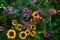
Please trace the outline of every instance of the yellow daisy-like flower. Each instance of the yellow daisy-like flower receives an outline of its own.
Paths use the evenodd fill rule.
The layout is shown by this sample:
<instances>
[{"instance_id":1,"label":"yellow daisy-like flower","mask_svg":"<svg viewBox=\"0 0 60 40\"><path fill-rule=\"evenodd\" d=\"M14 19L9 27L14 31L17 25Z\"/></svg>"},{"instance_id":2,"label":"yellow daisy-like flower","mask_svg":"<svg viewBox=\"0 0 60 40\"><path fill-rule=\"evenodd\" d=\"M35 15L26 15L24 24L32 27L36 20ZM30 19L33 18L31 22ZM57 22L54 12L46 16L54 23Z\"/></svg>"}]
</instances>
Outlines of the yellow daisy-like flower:
<instances>
[{"instance_id":1,"label":"yellow daisy-like flower","mask_svg":"<svg viewBox=\"0 0 60 40\"><path fill-rule=\"evenodd\" d=\"M24 31L28 34L26 35L30 35L30 30L29 30Z\"/></svg>"},{"instance_id":2,"label":"yellow daisy-like flower","mask_svg":"<svg viewBox=\"0 0 60 40\"><path fill-rule=\"evenodd\" d=\"M12 39L16 37L16 33L15 30L10 29L10 30L7 31L7 37Z\"/></svg>"},{"instance_id":3,"label":"yellow daisy-like flower","mask_svg":"<svg viewBox=\"0 0 60 40\"><path fill-rule=\"evenodd\" d=\"M44 23L44 19L40 17L39 20L40 22Z\"/></svg>"},{"instance_id":4,"label":"yellow daisy-like flower","mask_svg":"<svg viewBox=\"0 0 60 40\"><path fill-rule=\"evenodd\" d=\"M16 20L12 20L12 25L15 26L17 25L17 21Z\"/></svg>"},{"instance_id":5,"label":"yellow daisy-like flower","mask_svg":"<svg viewBox=\"0 0 60 40\"><path fill-rule=\"evenodd\" d=\"M15 27L16 29L17 30L22 30L22 26L23 25L19 24Z\"/></svg>"},{"instance_id":6,"label":"yellow daisy-like flower","mask_svg":"<svg viewBox=\"0 0 60 40\"><path fill-rule=\"evenodd\" d=\"M33 12L32 16L37 16L37 12L35 12L37 11Z\"/></svg>"},{"instance_id":7,"label":"yellow daisy-like flower","mask_svg":"<svg viewBox=\"0 0 60 40\"><path fill-rule=\"evenodd\" d=\"M40 18L40 17L36 11L31 15L35 18Z\"/></svg>"},{"instance_id":8,"label":"yellow daisy-like flower","mask_svg":"<svg viewBox=\"0 0 60 40\"><path fill-rule=\"evenodd\" d=\"M40 16L38 14L37 16L33 16L34 20L36 18L40 18Z\"/></svg>"},{"instance_id":9,"label":"yellow daisy-like flower","mask_svg":"<svg viewBox=\"0 0 60 40\"><path fill-rule=\"evenodd\" d=\"M23 31L19 33L19 37L22 39L26 39L27 35L27 33Z\"/></svg>"},{"instance_id":10,"label":"yellow daisy-like flower","mask_svg":"<svg viewBox=\"0 0 60 40\"><path fill-rule=\"evenodd\" d=\"M32 28L32 30L36 30L36 25L32 24L34 25L30 25Z\"/></svg>"},{"instance_id":11,"label":"yellow daisy-like flower","mask_svg":"<svg viewBox=\"0 0 60 40\"><path fill-rule=\"evenodd\" d=\"M31 35L33 38L36 34L36 32L34 31L33 32L32 30Z\"/></svg>"},{"instance_id":12,"label":"yellow daisy-like flower","mask_svg":"<svg viewBox=\"0 0 60 40\"><path fill-rule=\"evenodd\" d=\"M29 26L28 30L31 30L32 28L32 26Z\"/></svg>"}]
</instances>

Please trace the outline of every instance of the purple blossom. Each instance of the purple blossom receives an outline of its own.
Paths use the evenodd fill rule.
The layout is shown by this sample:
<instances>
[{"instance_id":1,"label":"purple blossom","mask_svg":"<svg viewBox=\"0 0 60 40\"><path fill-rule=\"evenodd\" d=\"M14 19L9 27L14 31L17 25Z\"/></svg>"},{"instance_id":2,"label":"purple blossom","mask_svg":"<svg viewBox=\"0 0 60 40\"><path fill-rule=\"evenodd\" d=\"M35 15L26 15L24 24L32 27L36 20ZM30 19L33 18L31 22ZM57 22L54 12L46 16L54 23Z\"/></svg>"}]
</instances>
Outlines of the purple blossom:
<instances>
[{"instance_id":1,"label":"purple blossom","mask_svg":"<svg viewBox=\"0 0 60 40\"><path fill-rule=\"evenodd\" d=\"M26 7L24 7L23 10L24 13L26 13L30 10Z\"/></svg>"},{"instance_id":2,"label":"purple blossom","mask_svg":"<svg viewBox=\"0 0 60 40\"><path fill-rule=\"evenodd\" d=\"M7 8L10 12L11 10L12 12L13 8L12 6L8 6Z\"/></svg>"},{"instance_id":3,"label":"purple blossom","mask_svg":"<svg viewBox=\"0 0 60 40\"><path fill-rule=\"evenodd\" d=\"M6 9L3 11L4 15L7 15L9 11Z\"/></svg>"},{"instance_id":4,"label":"purple blossom","mask_svg":"<svg viewBox=\"0 0 60 40\"><path fill-rule=\"evenodd\" d=\"M40 15L42 15L42 10L37 10L37 13Z\"/></svg>"},{"instance_id":5,"label":"purple blossom","mask_svg":"<svg viewBox=\"0 0 60 40\"><path fill-rule=\"evenodd\" d=\"M46 34L45 32L43 36L45 37L43 38L49 38L50 36L50 34L46 32Z\"/></svg>"},{"instance_id":6,"label":"purple blossom","mask_svg":"<svg viewBox=\"0 0 60 40\"><path fill-rule=\"evenodd\" d=\"M54 14L54 9L51 9L49 10L50 14Z\"/></svg>"},{"instance_id":7,"label":"purple blossom","mask_svg":"<svg viewBox=\"0 0 60 40\"><path fill-rule=\"evenodd\" d=\"M30 24L26 22L24 24L24 28L29 28Z\"/></svg>"},{"instance_id":8,"label":"purple blossom","mask_svg":"<svg viewBox=\"0 0 60 40\"><path fill-rule=\"evenodd\" d=\"M30 10L26 13L27 17L30 17L32 15L32 11Z\"/></svg>"}]
</instances>

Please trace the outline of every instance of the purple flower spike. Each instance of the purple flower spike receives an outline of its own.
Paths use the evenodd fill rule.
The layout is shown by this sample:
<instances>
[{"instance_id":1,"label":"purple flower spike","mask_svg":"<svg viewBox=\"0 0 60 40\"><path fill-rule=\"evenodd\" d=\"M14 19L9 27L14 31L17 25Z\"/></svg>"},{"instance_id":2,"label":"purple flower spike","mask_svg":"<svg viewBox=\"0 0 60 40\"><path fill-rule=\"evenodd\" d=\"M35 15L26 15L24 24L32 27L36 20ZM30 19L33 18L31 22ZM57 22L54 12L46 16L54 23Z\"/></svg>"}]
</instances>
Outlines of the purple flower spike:
<instances>
[{"instance_id":1,"label":"purple flower spike","mask_svg":"<svg viewBox=\"0 0 60 40\"><path fill-rule=\"evenodd\" d=\"M43 36L45 37L43 38L49 38L50 36L50 34L46 32L46 34L45 32Z\"/></svg>"},{"instance_id":2,"label":"purple flower spike","mask_svg":"<svg viewBox=\"0 0 60 40\"><path fill-rule=\"evenodd\" d=\"M29 28L30 24L29 26L29 23L26 22L24 25L24 28Z\"/></svg>"},{"instance_id":3,"label":"purple flower spike","mask_svg":"<svg viewBox=\"0 0 60 40\"><path fill-rule=\"evenodd\" d=\"M7 15L9 11L6 9L3 11L4 15Z\"/></svg>"},{"instance_id":4,"label":"purple flower spike","mask_svg":"<svg viewBox=\"0 0 60 40\"><path fill-rule=\"evenodd\" d=\"M54 14L54 9L51 9L49 10L50 14Z\"/></svg>"},{"instance_id":5,"label":"purple flower spike","mask_svg":"<svg viewBox=\"0 0 60 40\"><path fill-rule=\"evenodd\" d=\"M26 7L24 7L23 10L24 13L26 13L30 10Z\"/></svg>"},{"instance_id":6,"label":"purple flower spike","mask_svg":"<svg viewBox=\"0 0 60 40\"><path fill-rule=\"evenodd\" d=\"M37 10L37 13L40 15L42 15L42 10Z\"/></svg>"}]
</instances>

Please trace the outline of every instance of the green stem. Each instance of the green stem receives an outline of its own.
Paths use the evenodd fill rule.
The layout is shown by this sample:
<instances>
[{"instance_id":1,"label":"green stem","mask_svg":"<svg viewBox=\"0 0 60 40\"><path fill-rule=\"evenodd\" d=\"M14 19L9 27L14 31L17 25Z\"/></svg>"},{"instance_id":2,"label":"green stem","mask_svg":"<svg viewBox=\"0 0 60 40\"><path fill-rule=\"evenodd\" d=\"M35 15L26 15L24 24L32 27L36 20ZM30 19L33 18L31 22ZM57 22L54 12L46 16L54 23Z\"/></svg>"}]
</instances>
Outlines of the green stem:
<instances>
[{"instance_id":1,"label":"green stem","mask_svg":"<svg viewBox=\"0 0 60 40\"><path fill-rule=\"evenodd\" d=\"M51 28L51 13L50 15L50 30Z\"/></svg>"},{"instance_id":2,"label":"green stem","mask_svg":"<svg viewBox=\"0 0 60 40\"><path fill-rule=\"evenodd\" d=\"M46 29L46 19L45 17L44 25L44 29Z\"/></svg>"}]
</instances>

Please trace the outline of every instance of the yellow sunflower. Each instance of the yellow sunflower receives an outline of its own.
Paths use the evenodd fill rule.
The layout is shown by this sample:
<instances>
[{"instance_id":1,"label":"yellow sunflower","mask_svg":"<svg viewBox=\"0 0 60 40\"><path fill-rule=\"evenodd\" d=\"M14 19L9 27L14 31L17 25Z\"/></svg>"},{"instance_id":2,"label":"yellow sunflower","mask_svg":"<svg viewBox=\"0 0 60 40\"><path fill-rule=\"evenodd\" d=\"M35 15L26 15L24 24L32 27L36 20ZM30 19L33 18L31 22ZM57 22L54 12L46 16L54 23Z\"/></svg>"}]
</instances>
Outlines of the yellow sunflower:
<instances>
[{"instance_id":1,"label":"yellow sunflower","mask_svg":"<svg viewBox=\"0 0 60 40\"><path fill-rule=\"evenodd\" d=\"M15 30L10 29L10 30L7 31L7 37L12 39L16 37L16 33Z\"/></svg>"},{"instance_id":2,"label":"yellow sunflower","mask_svg":"<svg viewBox=\"0 0 60 40\"><path fill-rule=\"evenodd\" d=\"M19 24L15 27L16 29L17 30L22 30L22 26L23 25Z\"/></svg>"},{"instance_id":3,"label":"yellow sunflower","mask_svg":"<svg viewBox=\"0 0 60 40\"><path fill-rule=\"evenodd\" d=\"M32 30L36 30L36 25L33 24L29 26L33 27L32 28Z\"/></svg>"},{"instance_id":4,"label":"yellow sunflower","mask_svg":"<svg viewBox=\"0 0 60 40\"><path fill-rule=\"evenodd\" d=\"M32 26L29 26L28 30L31 30L32 28Z\"/></svg>"},{"instance_id":5,"label":"yellow sunflower","mask_svg":"<svg viewBox=\"0 0 60 40\"><path fill-rule=\"evenodd\" d=\"M12 25L15 26L17 25L17 21L16 20L12 20Z\"/></svg>"},{"instance_id":6,"label":"yellow sunflower","mask_svg":"<svg viewBox=\"0 0 60 40\"><path fill-rule=\"evenodd\" d=\"M19 37L22 39L26 39L27 35L27 33L23 31L19 33Z\"/></svg>"},{"instance_id":7,"label":"yellow sunflower","mask_svg":"<svg viewBox=\"0 0 60 40\"><path fill-rule=\"evenodd\" d=\"M36 34L36 32L34 31L33 32L32 30L31 35L33 38Z\"/></svg>"},{"instance_id":8,"label":"yellow sunflower","mask_svg":"<svg viewBox=\"0 0 60 40\"><path fill-rule=\"evenodd\" d=\"M36 11L32 14L33 18L40 18L40 17Z\"/></svg>"},{"instance_id":9,"label":"yellow sunflower","mask_svg":"<svg viewBox=\"0 0 60 40\"><path fill-rule=\"evenodd\" d=\"M24 31L28 34L26 35L30 35L30 30L29 30Z\"/></svg>"},{"instance_id":10,"label":"yellow sunflower","mask_svg":"<svg viewBox=\"0 0 60 40\"><path fill-rule=\"evenodd\" d=\"M37 14L36 10L35 12L33 12L32 16L36 16Z\"/></svg>"}]
</instances>

